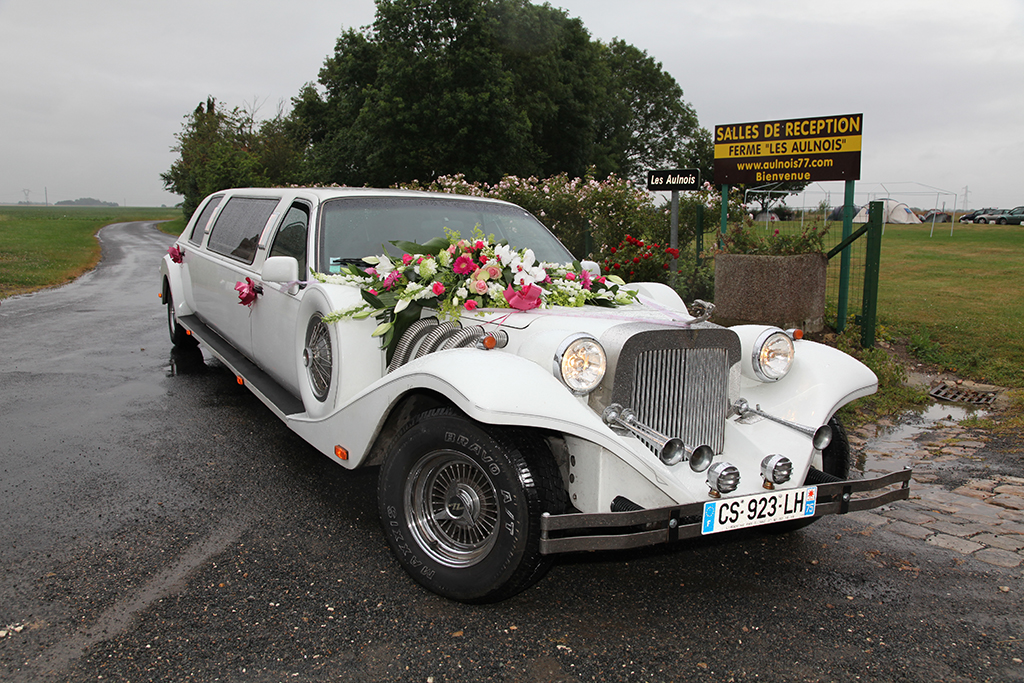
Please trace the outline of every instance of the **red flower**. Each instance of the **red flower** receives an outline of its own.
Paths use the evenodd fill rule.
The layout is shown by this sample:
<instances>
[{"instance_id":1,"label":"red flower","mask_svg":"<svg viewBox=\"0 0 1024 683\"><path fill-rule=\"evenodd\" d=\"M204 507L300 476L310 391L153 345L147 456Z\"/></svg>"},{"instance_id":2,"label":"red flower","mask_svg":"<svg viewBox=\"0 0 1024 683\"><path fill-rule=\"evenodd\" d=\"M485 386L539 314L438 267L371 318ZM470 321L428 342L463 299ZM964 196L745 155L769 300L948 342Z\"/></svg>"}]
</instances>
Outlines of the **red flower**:
<instances>
[{"instance_id":1,"label":"red flower","mask_svg":"<svg viewBox=\"0 0 1024 683\"><path fill-rule=\"evenodd\" d=\"M180 249L176 244L168 249L168 253L173 263L179 264L183 262L184 250Z\"/></svg>"},{"instance_id":2,"label":"red flower","mask_svg":"<svg viewBox=\"0 0 1024 683\"><path fill-rule=\"evenodd\" d=\"M634 257L633 259L633 263L636 264L640 263L640 258L638 257Z\"/></svg>"},{"instance_id":3,"label":"red flower","mask_svg":"<svg viewBox=\"0 0 1024 683\"><path fill-rule=\"evenodd\" d=\"M611 247L610 249L610 253L613 254L615 254L617 250L616 247Z\"/></svg>"}]
</instances>

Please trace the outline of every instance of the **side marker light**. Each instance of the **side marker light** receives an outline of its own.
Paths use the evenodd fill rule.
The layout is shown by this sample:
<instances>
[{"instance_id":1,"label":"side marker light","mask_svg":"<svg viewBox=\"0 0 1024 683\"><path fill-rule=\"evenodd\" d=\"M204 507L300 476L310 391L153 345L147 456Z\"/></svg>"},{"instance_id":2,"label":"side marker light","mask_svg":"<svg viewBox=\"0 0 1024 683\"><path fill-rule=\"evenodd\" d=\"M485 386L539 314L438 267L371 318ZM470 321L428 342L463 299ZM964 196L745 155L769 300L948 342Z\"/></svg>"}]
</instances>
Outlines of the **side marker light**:
<instances>
[{"instance_id":1,"label":"side marker light","mask_svg":"<svg viewBox=\"0 0 1024 683\"><path fill-rule=\"evenodd\" d=\"M334 449L334 453L337 458L341 460L348 460L349 454L345 448L340 445L335 445Z\"/></svg>"}]
</instances>

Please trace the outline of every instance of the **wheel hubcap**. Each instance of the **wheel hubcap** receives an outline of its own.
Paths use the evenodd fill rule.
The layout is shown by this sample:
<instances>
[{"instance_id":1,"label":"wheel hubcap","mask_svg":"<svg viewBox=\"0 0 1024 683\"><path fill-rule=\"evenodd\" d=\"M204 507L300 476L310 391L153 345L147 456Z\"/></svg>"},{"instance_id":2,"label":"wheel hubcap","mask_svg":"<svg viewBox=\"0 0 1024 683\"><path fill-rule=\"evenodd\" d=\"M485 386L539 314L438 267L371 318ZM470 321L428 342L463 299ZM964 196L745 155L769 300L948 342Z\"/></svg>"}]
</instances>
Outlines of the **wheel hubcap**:
<instances>
[{"instance_id":1,"label":"wheel hubcap","mask_svg":"<svg viewBox=\"0 0 1024 683\"><path fill-rule=\"evenodd\" d=\"M487 553L495 541L499 516L497 492L486 472L468 457L453 451L440 451L425 456L411 473L405 495L405 504L407 523L416 541L435 561L450 567L464 567L480 561Z\"/></svg>"}]
</instances>

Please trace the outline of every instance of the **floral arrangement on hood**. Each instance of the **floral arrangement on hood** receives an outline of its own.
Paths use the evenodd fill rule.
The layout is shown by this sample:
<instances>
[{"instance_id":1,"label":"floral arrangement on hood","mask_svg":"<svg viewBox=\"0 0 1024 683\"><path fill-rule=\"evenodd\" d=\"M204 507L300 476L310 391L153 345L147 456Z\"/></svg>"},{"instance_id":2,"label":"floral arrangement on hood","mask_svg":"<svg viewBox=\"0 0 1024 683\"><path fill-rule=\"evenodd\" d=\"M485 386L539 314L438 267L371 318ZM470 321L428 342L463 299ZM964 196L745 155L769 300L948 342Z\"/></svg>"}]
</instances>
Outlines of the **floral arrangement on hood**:
<instances>
[{"instance_id":1,"label":"floral arrangement on hood","mask_svg":"<svg viewBox=\"0 0 1024 683\"><path fill-rule=\"evenodd\" d=\"M365 319L373 314L380 323L372 335L382 337L382 345L390 351L408 326L420 318L423 307L435 309L440 317L454 318L468 312L502 309L525 311L559 306L576 307L585 305L614 306L633 303L635 294L623 287L625 281L615 276L594 276L578 263L560 264L538 262L532 249L515 250L503 242L495 242L478 232L472 239L462 239L458 233L451 232L444 238L438 238L421 245L412 242L394 241L394 245L406 252L399 260L385 254L362 258L369 267L347 266L338 274L312 273L315 279L324 283L352 285L360 288L363 302L347 309L335 311L323 318L329 324L344 319Z\"/></svg>"}]
</instances>

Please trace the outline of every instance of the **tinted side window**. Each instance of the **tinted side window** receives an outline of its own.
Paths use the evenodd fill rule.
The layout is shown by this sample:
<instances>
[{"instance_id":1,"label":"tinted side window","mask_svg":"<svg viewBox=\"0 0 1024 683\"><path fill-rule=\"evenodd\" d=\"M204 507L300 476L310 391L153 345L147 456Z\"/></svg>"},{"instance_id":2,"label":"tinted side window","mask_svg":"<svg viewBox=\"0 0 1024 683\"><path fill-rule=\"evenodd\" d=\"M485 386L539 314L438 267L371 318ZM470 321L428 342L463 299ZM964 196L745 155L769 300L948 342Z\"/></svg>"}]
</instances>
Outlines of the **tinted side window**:
<instances>
[{"instance_id":1,"label":"tinted side window","mask_svg":"<svg viewBox=\"0 0 1024 683\"><path fill-rule=\"evenodd\" d=\"M307 272L306 265L307 232L309 220L309 209L300 204L295 204L288 211L274 240L269 256L286 256L295 258L298 262L300 279L306 279Z\"/></svg>"},{"instance_id":2,"label":"tinted side window","mask_svg":"<svg viewBox=\"0 0 1024 683\"><path fill-rule=\"evenodd\" d=\"M211 199L204 208L198 219L194 225L192 232L188 238L190 242L197 244L201 244L204 235L205 229L214 211L221 201L223 196L216 196Z\"/></svg>"},{"instance_id":3,"label":"tinted side window","mask_svg":"<svg viewBox=\"0 0 1024 683\"><path fill-rule=\"evenodd\" d=\"M210 250L248 264L254 261L261 233L278 203L278 199L268 198L255 198L233 197L227 201L211 231L208 246Z\"/></svg>"}]
</instances>

